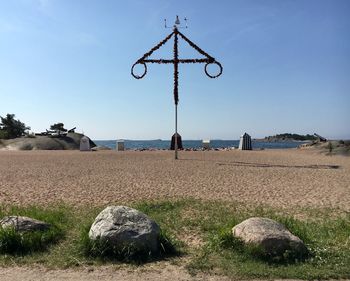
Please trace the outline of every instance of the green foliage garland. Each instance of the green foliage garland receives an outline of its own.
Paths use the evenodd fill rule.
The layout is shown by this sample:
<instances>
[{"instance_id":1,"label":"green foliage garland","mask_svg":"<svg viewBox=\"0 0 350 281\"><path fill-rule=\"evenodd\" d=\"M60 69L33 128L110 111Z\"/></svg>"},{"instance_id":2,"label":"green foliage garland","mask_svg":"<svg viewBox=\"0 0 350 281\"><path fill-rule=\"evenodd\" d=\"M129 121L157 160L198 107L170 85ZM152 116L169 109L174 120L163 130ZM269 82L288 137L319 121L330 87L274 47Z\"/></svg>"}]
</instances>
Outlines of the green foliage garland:
<instances>
[{"instance_id":1,"label":"green foliage garland","mask_svg":"<svg viewBox=\"0 0 350 281\"><path fill-rule=\"evenodd\" d=\"M206 75L211 78L217 78L222 74L223 68L221 64L195 44L179 31L175 25L173 32L167 36L164 40L161 41L148 52L146 53L138 60L132 65L131 72L132 76L137 79L142 79L147 73L147 63L170 64L174 64L174 99L176 106L178 103L178 63L206 63L204 70ZM178 59L178 35L199 53L206 57L202 59ZM174 50L173 48L174 60L160 59L149 59L153 52L157 50L167 42L174 34ZM219 68L218 74L214 75L209 74L207 68L209 64L216 64ZM135 66L141 63L144 67L144 72L140 75L135 74L134 71Z\"/></svg>"}]
</instances>

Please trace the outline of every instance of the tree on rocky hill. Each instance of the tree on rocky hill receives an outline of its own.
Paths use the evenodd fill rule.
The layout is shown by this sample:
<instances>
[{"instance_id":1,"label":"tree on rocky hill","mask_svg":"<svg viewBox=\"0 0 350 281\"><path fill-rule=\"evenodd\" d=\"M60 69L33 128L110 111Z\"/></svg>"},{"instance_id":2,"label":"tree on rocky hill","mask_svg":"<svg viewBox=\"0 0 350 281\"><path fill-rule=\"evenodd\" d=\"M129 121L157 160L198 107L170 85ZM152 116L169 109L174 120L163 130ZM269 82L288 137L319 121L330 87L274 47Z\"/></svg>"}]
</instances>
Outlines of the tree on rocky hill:
<instances>
[{"instance_id":1,"label":"tree on rocky hill","mask_svg":"<svg viewBox=\"0 0 350 281\"><path fill-rule=\"evenodd\" d=\"M67 129L64 128L64 124L62 123L58 123L54 124L50 126L50 130L58 131L59 135L62 132L67 132Z\"/></svg>"},{"instance_id":2,"label":"tree on rocky hill","mask_svg":"<svg viewBox=\"0 0 350 281\"><path fill-rule=\"evenodd\" d=\"M0 116L1 123L0 121L0 139L10 139L23 136L27 130L30 130L30 127L28 127L23 123L19 120L15 120L15 114L7 114L5 118Z\"/></svg>"},{"instance_id":3,"label":"tree on rocky hill","mask_svg":"<svg viewBox=\"0 0 350 281\"><path fill-rule=\"evenodd\" d=\"M64 128L64 124L62 123L58 123L54 124L50 126L50 130L65 132L67 132L67 129Z\"/></svg>"}]
</instances>

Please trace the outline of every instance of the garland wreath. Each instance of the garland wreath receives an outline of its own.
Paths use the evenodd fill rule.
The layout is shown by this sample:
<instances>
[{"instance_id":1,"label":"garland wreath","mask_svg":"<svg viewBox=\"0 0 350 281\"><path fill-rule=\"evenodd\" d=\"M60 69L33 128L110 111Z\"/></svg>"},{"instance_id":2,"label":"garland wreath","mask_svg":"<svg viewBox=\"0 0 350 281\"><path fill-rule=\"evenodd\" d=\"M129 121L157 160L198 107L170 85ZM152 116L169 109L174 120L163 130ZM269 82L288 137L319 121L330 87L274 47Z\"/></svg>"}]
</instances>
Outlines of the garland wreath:
<instances>
[{"instance_id":1,"label":"garland wreath","mask_svg":"<svg viewBox=\"0 0 350 281\"><path fill-rule=\"evenodd\" d=\"M211 78L216 78L220 76L223 72L223 68L221 64L195 44L189 39L184 35L175 27L173 32L168 35L165 39L161 41L148 52L146 53L138 60L132 65L131 72L132 76L137 79L142 79L147 73L147 63L170 64L170 63L174 64L174 96L175 104L178 105L178 63L206 63L204 69L206 75ZM206 57L202 59L178 59L178 35L199 53ZM167 42L174 34L174 50L173 48L174 60L160 59L148 59L152 54L153 52L157 50ZM214 75L209 74L207 67L211 64L216 64L219 68L218 74ZM137 64L143 65L144 71L142 75L138 75L134 73L134 69Z\"/></svg>"}]
</instances>

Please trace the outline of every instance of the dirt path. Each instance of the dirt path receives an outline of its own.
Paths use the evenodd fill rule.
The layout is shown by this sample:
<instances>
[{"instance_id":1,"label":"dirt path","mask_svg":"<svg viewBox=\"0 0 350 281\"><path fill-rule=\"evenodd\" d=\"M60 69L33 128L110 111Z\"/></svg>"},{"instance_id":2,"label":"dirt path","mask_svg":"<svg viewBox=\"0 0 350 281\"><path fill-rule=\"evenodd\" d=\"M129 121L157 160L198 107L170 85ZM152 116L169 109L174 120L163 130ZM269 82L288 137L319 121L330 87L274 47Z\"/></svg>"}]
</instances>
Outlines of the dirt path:
<instances>
[{"instance_id":1,"label":"dirt path","mask_svg":"<svg viewBox=\"0 0 350 281\"><path fill-rule=\"evenodd\" d=\"M192 276L183 268L171 265L168 265L161 269L147 269L139 268L134 270L126 269L117 270L109 267L106 268L100 267L96 269L74 270L50 270L39 268L16 267L0 268L0 280L3 281L138 281L142 280L143 281L218 281L241 280L239 279L230 279L224 276L212 275L202 275ZM276 279L273 281L301 281L294 279ZM341 281L349 281L349 279L344 279ZM326 281L333 281L331 278ZM264 281L262 280L255 280L258 281Z\"/></svg>"},{"instance_id":2,"label":"dirt path","mask_svg":"<svg viewBox=\"0 0 350 281\"><path fill-rule=\"evenodd\" d=\"M201 280L212 281L227 281L231 279L222 276L208 275L203 275L191 276L184 268L168 264L164 266L153 268L149 268L121 269L117 269L110 267L104 267L92 268L81 270L75 270L71 269L63 270L48 270L44 268L34 267L35 268L25 267L16 267L0 268L0 280L3 281L79 281L136 281L142 280L157 281L197 281Z\"/></svg>"}]
</instances>

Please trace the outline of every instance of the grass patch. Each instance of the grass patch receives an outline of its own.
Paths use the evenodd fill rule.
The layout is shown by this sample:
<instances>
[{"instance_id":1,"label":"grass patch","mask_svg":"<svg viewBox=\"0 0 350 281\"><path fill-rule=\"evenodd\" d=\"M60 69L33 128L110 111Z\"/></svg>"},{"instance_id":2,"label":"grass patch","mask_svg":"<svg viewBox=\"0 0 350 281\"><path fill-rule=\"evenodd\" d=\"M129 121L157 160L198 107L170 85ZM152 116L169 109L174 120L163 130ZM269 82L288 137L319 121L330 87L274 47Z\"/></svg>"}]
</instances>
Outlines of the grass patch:
<instances>
[{"instance_id":1,"label":"grass patch","mask_svg":"<svg viewBox=\"0 0 350 281\"><path fill-rule=\"evenodd\" d=\"M256 245L245 245L243 241L237 238L232 235L231 229L224 229L217 233L210 236L208 245L207 246L209 250L215 251L219 253L226 250L236 253L240 257L242 261L249 260L261 261L266 263L272 266L275 265L290 265L306 261L311 255L307 253L298 254L288 250L283 253L279 255L270 255L265 252L263 248Z\"/></svg>"},{"instance_id":2,"label":"grass patch","mask_svg":"<svg viewBox=\"0 0 350 281\"><path fill-rule=\"evenodd\" d=\"M0 228L0 254L23 255L39 251L43 251L47 250L49 246L56 243L65 236L63 226L65 223L65 213L59 208L55 210L45 209L33 206L23 208L11 206L13 207L4 207L0 208L0 218L9 215L25 216L40 220L48 223L51 225L50 229L43 231L17 232L14 228Z\"/></svg>"},{"instance_id":3,"label":"grass patch","mask_svg":"<svg viewBox=\"0 0 350 281\"><path fill-rule=\"evenodd\" d=\"M130 262L137 264L166 258L172 261L186 262L187 269L193 274L200 272L210 272L214 271L235 278L272 278L309 279L350 278L350 214L335 210L331 216L329 210L301 209L296 211L303 219L297 219L291 215L292 211L284 210L276 210L265 206L251 207L236 203L182 199L184 200L168 201L140 202L129 205L143 212L158 223L162 231L159 239L162 246L158 253L140 252L132 248L118 249L111 249L102 241L92 243L88 238L88 232L94 219L105 206L71 208L67 206L53 206L49 208L30 207L26 208L8 207L0 208L0 218L6 215L23 215L45 221L57 227L61 232L59 239L49 243L50 246L26 255L14 255L0 254L0 266L18 264L35 264L39 263L49 268L63 268L79 266L106 265ZM231 234L232 227L250 217L266 217L279 221L305 242L312 255L304 261L292 256L283 261L275 261L261 255L260 249L252 247L245 247L241 241L233 238ZM201 244L192 244L191 240L186 239L185 233L194 236L200 240ZM186 255L186 261L176 258L180 255ZM18 236L10 239L17 240ZM7 234L12 237L13 233Z\"/></svg>"},{"instance_id":4,"label":"grass patch","mask_svg":"<svg viewBox=\"0 0 350 281\"><path fill-rule=\"evenodd\" d=\"M62 234L60 230L54 227L50 229L45 231L39 231L20 233L16 232L14 228L8 228L4 229L0 228L0 254L24 255L30 253L37 251L41 251L45 250L52 244L57 242L61 238Z\"/></svg>"},{"instance_id":5,"label":"grass patch","mask_svg":"<svg viewBox=\"0 0 350 281\"><path fill-rule=\"evenodd\" d=\"M288 215L282 216L272 209L260 208L249 208L245 210L238 210L234 205L227 203L226 208L222 208L222 203L213 203L211 208L203 209L203 213L210 214L198 224L207 242L188 267L191 272L217 270L231 277L254 278L287 278L310 279L349 278L350 274L350 218L349 214L344 217L336 219L325 219L320 222L320 218L315 218L304 221L298 220ZM294 234L298 236L304 241L311 253L310 257L304 261L304 257L297 257L288 253L284 256L276 259L264 255L258 247L246 247L240 240L232 238L231 231L233 226L250 217L257 217L255 216L271 218L283 224Z\"/></svg>"}]
</instances>

